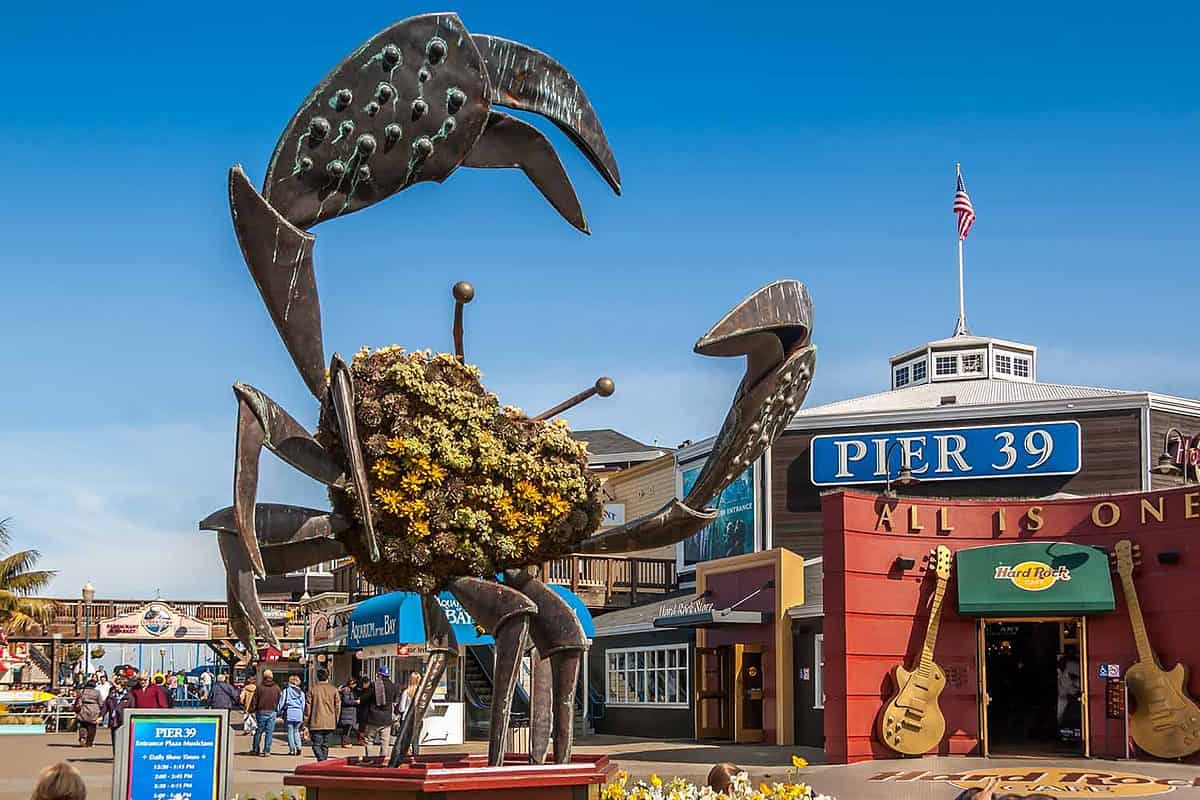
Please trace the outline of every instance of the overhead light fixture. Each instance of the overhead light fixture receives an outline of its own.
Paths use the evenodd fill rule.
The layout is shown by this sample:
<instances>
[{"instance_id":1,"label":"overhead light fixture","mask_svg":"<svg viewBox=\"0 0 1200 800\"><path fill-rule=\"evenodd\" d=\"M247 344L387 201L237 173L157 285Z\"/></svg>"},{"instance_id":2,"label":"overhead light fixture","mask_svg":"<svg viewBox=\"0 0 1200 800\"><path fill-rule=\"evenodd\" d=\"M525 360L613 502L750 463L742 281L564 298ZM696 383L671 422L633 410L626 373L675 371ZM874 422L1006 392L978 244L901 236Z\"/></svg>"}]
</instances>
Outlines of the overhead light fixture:
<instances>
[{"instance_id":1,"label":"overhead light fixture","mask_svg":"<svg viewBox=\"0 0 1200 800\"><path fill-rule=\"evenodd\" d=\"M893 481L891 477L891 451L902 443L898 439L888 447L885 453L885 463L887 471L887 478L884 495L889 498L896 498L897 494L892 487L894 485L902 487L910 487L920 482L913 472L909 464L906 450L901 449L901 466L897 478Z\"/></svg>"},{"instance_id":2,"label":"overhead light fixture","mask_svg":"<svg viewBox=\"0 0 1200 800\"><path fill-rule=\"evenodd\" d=\"M1171 427L1164 433L1163 450L1155 466L1150 469L1151 473L1164 476L1183 476L1185 484L1187 483L1187 465L1188 455L1190 450L1187 439L1177 427ZM1178 461L1170 455L1169 445L1173 433L1178 440Z\"/></svg>"}]
</instances>

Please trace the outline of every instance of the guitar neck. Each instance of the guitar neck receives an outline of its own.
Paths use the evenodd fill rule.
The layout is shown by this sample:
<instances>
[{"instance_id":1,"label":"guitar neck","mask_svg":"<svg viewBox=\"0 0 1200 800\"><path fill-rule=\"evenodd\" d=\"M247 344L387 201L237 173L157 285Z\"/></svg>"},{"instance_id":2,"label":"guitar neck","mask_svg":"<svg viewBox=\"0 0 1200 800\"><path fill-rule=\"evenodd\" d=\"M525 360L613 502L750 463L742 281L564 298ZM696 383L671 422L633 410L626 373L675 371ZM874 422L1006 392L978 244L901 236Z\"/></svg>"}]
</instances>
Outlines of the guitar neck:
<instances>
[{"instance_id":1,"label":"guitar neck","mask_svg":"<svg viewBox=\"0 0 1200 800\"><path fill-rule=\"evenodd\" d=\"M1148 663L1156 663L1156 658L1150 644L1149 637L1145 625L1138 595L1131 574L1122 574L1121 579L1129 613L1130 621L1140 661Z\"/></svg>"},{"instance_id":2,"label":"guitar neck","mask_svg":"<svg viewBox=\"0 0 1200 800\"><path fill-rule=\"evenodd\" d=\"M930 616L918 668L922 672L929 672L934 662L933 657L939 628L941 611L946 589L946 580L939 578L935 590L933 600L930 607Z\"/></svg>"}]
</instances>

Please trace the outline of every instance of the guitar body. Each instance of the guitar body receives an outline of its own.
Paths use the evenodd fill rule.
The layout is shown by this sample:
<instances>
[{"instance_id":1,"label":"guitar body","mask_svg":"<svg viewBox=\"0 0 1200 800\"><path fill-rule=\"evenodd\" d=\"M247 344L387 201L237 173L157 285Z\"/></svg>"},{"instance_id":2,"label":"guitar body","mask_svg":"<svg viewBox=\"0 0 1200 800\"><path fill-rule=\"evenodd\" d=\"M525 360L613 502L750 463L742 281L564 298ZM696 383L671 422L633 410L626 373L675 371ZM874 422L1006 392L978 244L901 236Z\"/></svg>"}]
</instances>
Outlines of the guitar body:
<instances>
[{"instance_id":1,"label":"guitar body","mask_svg":"<svg viewBox=\"0 0 1200 800\"><path fill-rule=\"evenodd\" d=\"M899 665L894 667L891 674L897 690L880 714L877 724L877 732L882 742L896 752L908 755L922 755L934 749L945 735L946 722L938 704L938 699L946 685L945 675L937 664L932 664L927 681L922 679L919 671L910 671Z\"/></svg>"},{"instance_id":2,"label":"guitar body","mask_svg":"<svg viewBox=\"0 0 1200 800\"><path fill-rule=\"evenodd\" d=\"M1127 670L1126 679L1129 690L1137 702L1137 707L1130 719L1130 730L1135 742L1140 749L1159 758L1172 759L1188 756L1200 750L1200 707L1187 693L1187 670L1183 664L1178 664L1170 671L1165 671L1156 664L1139 661Z\"/></svg>"}]
</instances>

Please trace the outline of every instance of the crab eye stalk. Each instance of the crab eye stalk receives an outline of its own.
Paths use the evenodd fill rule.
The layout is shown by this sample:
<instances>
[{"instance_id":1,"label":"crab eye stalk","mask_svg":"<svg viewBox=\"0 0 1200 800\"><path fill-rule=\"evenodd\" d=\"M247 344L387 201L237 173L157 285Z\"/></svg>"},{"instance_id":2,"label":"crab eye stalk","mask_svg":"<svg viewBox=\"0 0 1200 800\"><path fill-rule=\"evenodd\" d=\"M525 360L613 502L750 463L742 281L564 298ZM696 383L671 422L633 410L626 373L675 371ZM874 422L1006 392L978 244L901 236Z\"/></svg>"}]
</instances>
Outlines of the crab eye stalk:
<instances>
[{"instance_id":1,"label":"crab eye stalk","mask_svg":"<svg viewBox=\"0 0 1200 800\"><path fill-rule=\"evenodd\" d=\"M474 299L475 291L471 283L464 281L459 281L452 287L452 293L455 300L455 308L453 326L453 337L456 357L461 361L465 361L463 337L463 306Z\"/></svg>"},{"instance_id":2,"label":"crab eye stalk","mask_svg":"<svg viewBox=\"0 0 1200 800\"><path fill-rule=\"evenodd\" d=\"M597 379L593 386L571 397L548 410L532 418L541 421L550 419L578 405L593 396L608 397L615 392L615 382L607 376Z\"/></svg>"}]
</instances>

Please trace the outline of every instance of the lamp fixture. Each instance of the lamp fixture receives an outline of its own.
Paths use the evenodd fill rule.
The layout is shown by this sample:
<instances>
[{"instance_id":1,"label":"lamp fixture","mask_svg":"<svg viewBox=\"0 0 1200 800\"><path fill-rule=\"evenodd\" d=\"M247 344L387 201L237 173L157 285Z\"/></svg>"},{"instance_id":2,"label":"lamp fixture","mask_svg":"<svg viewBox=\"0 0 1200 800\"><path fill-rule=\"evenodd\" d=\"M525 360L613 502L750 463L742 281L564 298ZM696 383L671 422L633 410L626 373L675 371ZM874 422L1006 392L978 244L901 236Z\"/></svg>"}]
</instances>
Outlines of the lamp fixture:
<instances>
[{"instance_id":1,"label":"lamp fixture","mask_svg":"<svg viewBox=\"0 0 1200 800\"><path fill-rule=\"evenodd\" d=\"M1177 427L1171 427L1164 433L1163 450L1155 465L1150 471L1154 474L1166 476L1177 476L1182 474L1186 484L1187 480L1186 468L1188 451L1192 448L1187 447L1187 439ZM1169 442L1173 432L1179 441L1179 449L1180 461L1185 465L1181 468L1171 456L1169 452Z\"/></svg>"},{"instance_id":2,"label":"lamp fixture","mask_svg":"<svg viewBox=\"0 0 1200 800\"><path fill-rule=\"evenodd\" d=\"M885 453L885 465L887 473L884 496L895 499L898 495L893 488L893 484L902 487L909 487L920 482L911 469L908 459L908 455L905 450L901 449L901 467L895 481L891 477L891 451L903 443L898 440L889 445Z\"/></svg>"}]
</instances>

